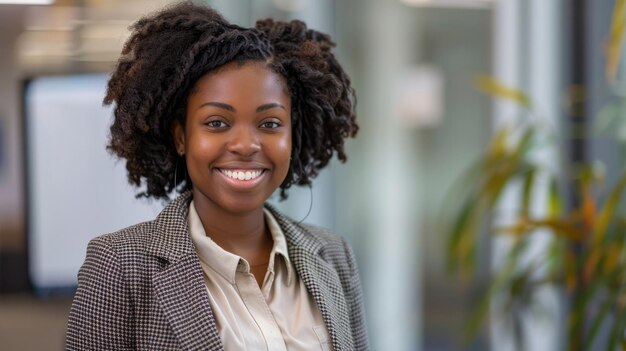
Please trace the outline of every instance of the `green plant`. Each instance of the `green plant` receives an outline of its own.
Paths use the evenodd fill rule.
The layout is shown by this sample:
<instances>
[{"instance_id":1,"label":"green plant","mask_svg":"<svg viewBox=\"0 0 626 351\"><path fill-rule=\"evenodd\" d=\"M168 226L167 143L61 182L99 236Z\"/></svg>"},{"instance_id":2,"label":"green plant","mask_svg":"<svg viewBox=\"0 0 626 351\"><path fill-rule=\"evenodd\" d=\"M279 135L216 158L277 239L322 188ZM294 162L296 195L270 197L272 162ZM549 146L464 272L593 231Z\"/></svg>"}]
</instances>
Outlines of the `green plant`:
<instances>
[{"instance_id":1,"label":"green plant","mask_svg":"<svg viewBox=\"0 0 626 351\"><path fill-rule=\"evenodd\" d=\"M540 156L547 148L557 150L558 135L554 129L538 120L532 102L523 92L506 86L491 78L478 78L478 88L492 96L517 103L523 113L517 120L497 131L485 152L461 178L462 182L450 192L463 201L454 210L449 228L448 264L463 276L474 273L480 232L485 229L509 242L509 252L502 265L494 271L485 295L468 324L468 336L476 333L486 320L494 297L504 298L504 315L508 316L519 346L523 349L522 322L523 314L537 312L533 302L538 290L547 286L562 288L571 301L567 314L568 349L573 350L587 350L599 345L606 350L626 349L626 205L623 199L626 188L626 169L621 169L617 178L611 185L606 183L603 164L598 160L571 165L568 174L559 173L557 168ZM617 0L615 7L607 54L607 78L613 87L614 99L599 115L597 129L611 135L626 146L626 90L617 78L626 21L626 0ZM516 192L517 202L505 221L499 223L499 204L504 192ZM548 243L539 256L532 247L539 235ZM565 189L577 200L565 208ZM608 331L607 337L599 338L600 330Z\"/></svg>"}]
</instances>

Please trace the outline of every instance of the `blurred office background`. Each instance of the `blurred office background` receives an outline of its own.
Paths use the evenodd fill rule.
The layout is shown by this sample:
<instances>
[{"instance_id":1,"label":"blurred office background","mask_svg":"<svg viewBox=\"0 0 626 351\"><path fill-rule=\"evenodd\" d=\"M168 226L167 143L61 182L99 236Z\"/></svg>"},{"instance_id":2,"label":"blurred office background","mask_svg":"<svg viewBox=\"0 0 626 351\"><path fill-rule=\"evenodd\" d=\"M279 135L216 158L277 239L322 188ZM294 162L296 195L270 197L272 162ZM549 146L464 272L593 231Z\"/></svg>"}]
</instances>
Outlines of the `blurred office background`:
<instances>
[{"instance_id":1,"label":"blurred office background","mask_svg":"<svg viewBox=\"0 0 626 351\"><path fill-rule=\"evenodd\" d=\"M486 146L495 128L519 113L517 105L490 99L475 88L476 75L490 75L510 86L526 91L544 119L563 131L562 150L547 149L543 156L557 168L582 155L597 155L617 164L620 155L612 143L586 143L578 157L569 151L567 127L570 85L587 87L585 114L594 115L609 98L604 68L609 25L616 1L540 0L206 0L231 21L250 27L257 18L302 19L312 28L330 33L338 44L337 55L352 78L358 97L359 136L348 143L348 163L335 162L319 176L312 189L293 189L287 202L272 201L295 219L305 218L312 200L312 209L305 221L328 227L347 238L357 254L364 287L372 350L514 350L510 330L496 322L468 341L463 339L465 324L485 289L491 270L498 265L507 247L487 236L480 237L481 252L476 279L464 283L446 269L446 237L441 227L440 211L451 187ZM61 350L76 273L84 257L88 239L154 216L163 204L135 200L133 189L125 184L124 165L104 152L111 110L100 106L106 82L133 20L170 2L163 0L58 0L38 5L0 0L0 350ZM550 306L545 319L529 321L527 350L550 351L564 349L563 309L557 291L541 296Z\"/></svg>"}]
</instances>

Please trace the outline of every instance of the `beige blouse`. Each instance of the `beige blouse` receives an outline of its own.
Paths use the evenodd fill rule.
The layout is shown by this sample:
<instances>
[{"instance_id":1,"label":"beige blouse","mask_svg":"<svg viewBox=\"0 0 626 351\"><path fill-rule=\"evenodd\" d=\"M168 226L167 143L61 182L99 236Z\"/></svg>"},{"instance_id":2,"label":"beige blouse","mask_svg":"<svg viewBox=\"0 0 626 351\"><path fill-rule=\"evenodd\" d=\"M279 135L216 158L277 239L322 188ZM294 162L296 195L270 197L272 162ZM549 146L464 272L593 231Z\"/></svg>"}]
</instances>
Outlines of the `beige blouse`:
<instances>
[{"instance_id":1,"label":"beige blouse","mask_svg":"<svg viewBox=\"0 0 626 351\"><path fill-rule=\"evenodd\" d=\"M241 257L224 250L207 236L192 200L189 209L189 230L203 269L211 306L225 350L291 350L332 350L330 339L320 312L314 301L299 278L289 258L286 240L280 227L269 211L265 210L265 218L274 241L267 270L261 288L250 271L249 263Z\"/></svg>"}]
</instances>

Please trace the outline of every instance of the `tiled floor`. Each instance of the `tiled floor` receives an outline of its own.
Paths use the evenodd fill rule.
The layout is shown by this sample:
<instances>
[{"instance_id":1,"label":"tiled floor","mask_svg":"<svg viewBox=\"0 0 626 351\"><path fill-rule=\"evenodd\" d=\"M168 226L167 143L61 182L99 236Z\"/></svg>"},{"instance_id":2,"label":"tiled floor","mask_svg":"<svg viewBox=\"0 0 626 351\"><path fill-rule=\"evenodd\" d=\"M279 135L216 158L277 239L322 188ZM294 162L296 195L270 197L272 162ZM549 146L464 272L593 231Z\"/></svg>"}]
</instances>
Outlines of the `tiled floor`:
<instances>
[{"instance_id":1,"label":"tiled floor","mask_svg":"<svg viewBox=\"0 0 626 351\"><path fill-rule=\"evenodd\" d=\"M59 351L64 349L65 334L67 319L72 298L66 297L60 298L56 297L43 299L28 295L0 295L0 351L19 351L42 350Z\"/></svg>"}]
</instances>

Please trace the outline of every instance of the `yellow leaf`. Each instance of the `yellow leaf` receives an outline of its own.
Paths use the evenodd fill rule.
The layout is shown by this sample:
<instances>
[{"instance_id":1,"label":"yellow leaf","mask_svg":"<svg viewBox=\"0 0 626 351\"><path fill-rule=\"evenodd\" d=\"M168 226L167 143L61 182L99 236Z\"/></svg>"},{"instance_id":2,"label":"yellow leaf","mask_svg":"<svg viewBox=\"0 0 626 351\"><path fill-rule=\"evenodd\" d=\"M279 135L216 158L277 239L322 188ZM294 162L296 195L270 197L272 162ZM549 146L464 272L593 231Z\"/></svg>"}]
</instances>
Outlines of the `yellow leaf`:
<instances>
[{"instance_id":1,"label":"yellow leaf","mask_svg":"<svg viewBox=\"0 0 626 351\"><path fill-rule=\"evenodd\" d=\"M601 251L597 248L593 248L590 253L585 262L583 269L583 278L585 282L588 282L595 272L601 257Z\"/></svg>"},{"instance_id":2,"label":"yellow leaf","mask_svg":"<svg viewBox=\"0 0 626 351\"><path fill-rule=\"evenodd\" d=\"M546 228L552 230L556 234L567 238L570 240L578 242L584 240L584 234L582 230L577 226L575 222L577 218L550 218L552 219L536 220L531 220L527 219L530 223L537 227L541 227Z\"/></svg>"},{"instance_id":3,"label":"yellow leaf","mask_svg":"<svg viewBox=\"0 0 626 351\"><path fill-rule=\"evenodd\" d=\"M526 233L535 228L534 225L524 218L519 218L517 222L509 226L500 227L496 229L499 232L504 233L511 234L515 236L520 236Z\"/></svg>"},{"instance_id":4,"label":"yellow leaf","mask_svg":"<svg viewBox=\"0 0 626 351\"><path fill-rule=\"evenodd\" d=\"M613 271L617 266L621 257L622 252L623 248L623 245L616 245L608 247L608 252L605 258L603 269L604 274L607 274Z\"/></svg>"},{"instance_id":5,"label":"yellow leaf","mask_svg":"<svg viewBox=\"0 0 626 351\"><path fill-rule=\"evenodd\" d=\"M571 251L567 251L565 257L565 281L567 290L570 292L574 291L577 285L576 257L574 255Z\"/></svg>"},{"instance_id":6,"label":"yellow leaf","mask_svg":"<svg viewBox=\"0 0 626 351\"><path fill-rule=\"evenodd\" d=\"M480 90L490 95L517 103L527 108L531 106L530 99L523 91L508 86L497 80L492 77L486 76L479 76L475 78L475 83Z\"/></svg>"},{"instance_id":7,"label":"yellow leaf","mask_svg":"<svg viewBox=\"0 0 626 351\"><path fill-rule=\"evenodd\" d=\"M612 20L607 51L606 75L609 82L615 81L619 67L626 24L626 0L616 0L613 11Z\"/></svg>"},{"instance_id":8,"label":"yellow leaf","mask_svg":"<svg viewBox=\"0 0 626 351\"><path fill-rule=\"evenodd\" d=\"M594 243L597 244L603 240L606 231L609 226L610 222L613 218L618 205L626 188L626 175L624 173L610 193L608 198L598 215L594 230Z\"/></svg>"},{"instance_id":9,"label":"yellow leaf","mask_svg":"<svg viewBox=\"0 0 626 351\"><path fill-rule=\"evenodd\" d=\"M508 141L510 132L507 128L503 128L496 132L496 133L492 139L488 148L488 152L492 159L498 159L508 153Z\"/></svg>"},{"instance_id":10,"label":"yellow leaf","mask_svg":"<svg viewBox=\"0 0 626 351\"><path fill-rule=\"evenodd\" d=\"M596 206L595 201L593 197L589 188L586 188L583 194L583 202L582 206L583 222L586 230L591 231L594 227L595 223L596 211Z\"/></svg>"},{"instance_id":11,"label":"yellow leaf","mask_svg":"<svg viewBox=\"0 0 626 351\"><path fill-rule=\"evenodd\" d=\"M460 256L462 257L466 257L469 253L470 252L473 245L473 236L468 233L463 233L466 234L462 236L460 241L459 242L458 251Z\"/></svg>"}]
</instances>

